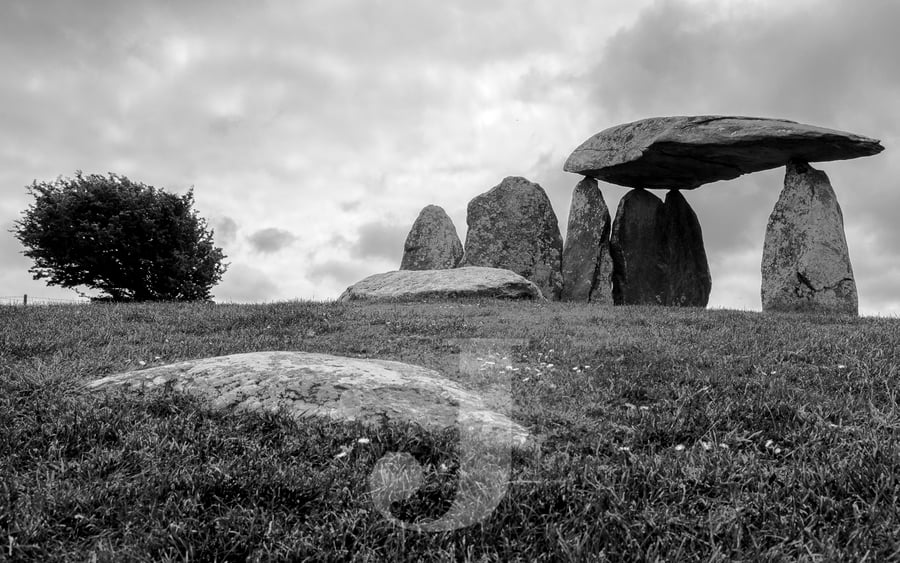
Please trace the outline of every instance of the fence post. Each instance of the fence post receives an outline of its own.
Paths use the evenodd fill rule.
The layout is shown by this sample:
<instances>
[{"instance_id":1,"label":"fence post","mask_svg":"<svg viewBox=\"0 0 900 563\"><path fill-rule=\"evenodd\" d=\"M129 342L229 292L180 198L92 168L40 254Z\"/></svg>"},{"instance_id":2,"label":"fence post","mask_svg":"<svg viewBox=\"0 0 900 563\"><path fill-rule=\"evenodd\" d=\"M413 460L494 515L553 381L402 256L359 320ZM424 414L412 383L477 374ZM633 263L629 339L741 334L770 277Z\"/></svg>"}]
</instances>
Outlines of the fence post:
<instances>
[{"instance_id":1,"label":"fence post","mask_svg":"<svg viewBox=\"0 0 900 563\"><path fill-rule=\"evenodd\" d=\"M27 306L27 294L24 294L23 299L23 306Z\"/></svg>"}]
</instances>

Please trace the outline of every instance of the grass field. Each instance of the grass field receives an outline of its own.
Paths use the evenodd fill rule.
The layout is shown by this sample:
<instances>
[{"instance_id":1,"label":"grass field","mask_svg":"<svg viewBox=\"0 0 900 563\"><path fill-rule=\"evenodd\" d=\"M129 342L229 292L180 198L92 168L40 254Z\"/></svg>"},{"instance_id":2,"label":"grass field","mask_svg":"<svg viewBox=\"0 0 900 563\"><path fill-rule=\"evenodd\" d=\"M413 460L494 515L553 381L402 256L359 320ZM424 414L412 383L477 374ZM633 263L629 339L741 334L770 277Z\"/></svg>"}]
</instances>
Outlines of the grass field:
<instances>
[{"instance_id":1,"label":"grass field","mask_svg":"<svg viewBox=\"0 0 900 563\"><path fill-rule=\"evenodd\" d=\"M0 307L0 561L224 561L267 560L359 561L888 560L900 558L900 467L898 391L900 320L641 307L606 307L550 303L470 301L357 305L297 302L262 305L160 304ZM394 505L393 515L410 522L439 518L452 502L459 479L456 433L427 434L411 426L393 425L378 433L356 425L314 420L297 422L270 414L232 415L207 411L195 399L159 392L130 396L84 393L82 383L108 374L187 359L250 351L295 350L404 361L435 369L460 380L460 341L472 338L521 339L511 352L512 417L542 439L539 455L514 452L508 492L487 518L469 527L426 534L395 526L373 508L367 481L375 463L388 451L411 452L426 469L427 481L413 497Z\"/></svg>"}]
</instances>

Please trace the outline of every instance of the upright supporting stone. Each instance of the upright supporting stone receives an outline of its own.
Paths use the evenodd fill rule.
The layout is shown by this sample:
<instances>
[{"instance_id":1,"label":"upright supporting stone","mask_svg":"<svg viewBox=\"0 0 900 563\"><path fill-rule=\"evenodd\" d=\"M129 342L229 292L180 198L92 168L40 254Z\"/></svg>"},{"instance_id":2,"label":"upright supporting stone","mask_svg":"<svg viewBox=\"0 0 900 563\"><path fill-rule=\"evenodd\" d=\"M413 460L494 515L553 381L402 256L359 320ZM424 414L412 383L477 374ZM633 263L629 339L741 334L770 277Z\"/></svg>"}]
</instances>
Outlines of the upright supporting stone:
<instances>
[{"instance_id":1,"label":"upright supporting stone","mask_svg":"<svg viewBox=\"0 0 900 563\"><path fill-rule=\"evenodd\" d=\"M664 300L665 305L705 307L708 303L711 287L711 276L703 242L701 226L695 213L680 191L672 190L667 193L658 224L660 230L667 289Z\"/></svg>"},{"instance_id":2,"label":"upright supporting stone","mask_svg":"<svg viewBox=\"0 0 900 563\"><path fill-rule=\"evenodd\" d=\"M783 190L769 219L765 239L761 269L762 273L761 296L763 311L835 311L856 315L858 311L858 299L844 231L842 213L827 175L802 161L793 161L787 164Z\"/></svg>"},{"instance_id":3,"label":"upright supporting stone","mask_svg":"<svg viewBox=\"0 0 900 563\"><path fill-rule=\"evenodd\" d=\"M660 259L662 250L657 223L664 203L657 197L644 189L632 189L620 200L610 238L610 249L613 262L613 300L616 305L647 304L664 304L665 296L668 290L664 270Z\"/></svg>"},{"instance_id":4,"label":"upright supporting stone","mask_svg":"<svg viewBox=\"0 0 900 563\"><path fill-rule=\"evenodd\" d=\"M560 299L568 301L597 302L612 305L612 265L609 250L610 214L596 180L586 177L576 185L572 198L562 260L563 291Z\"/></svg>"}]
</instances>

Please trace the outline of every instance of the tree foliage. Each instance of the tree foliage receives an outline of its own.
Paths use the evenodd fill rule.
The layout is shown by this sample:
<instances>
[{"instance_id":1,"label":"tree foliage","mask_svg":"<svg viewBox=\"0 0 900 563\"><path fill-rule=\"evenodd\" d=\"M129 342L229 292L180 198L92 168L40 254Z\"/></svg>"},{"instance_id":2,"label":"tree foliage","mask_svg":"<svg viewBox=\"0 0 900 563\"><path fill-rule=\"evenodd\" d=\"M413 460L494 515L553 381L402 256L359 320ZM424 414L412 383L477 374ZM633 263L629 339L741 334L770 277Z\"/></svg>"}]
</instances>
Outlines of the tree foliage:
<instances>
[{"instance_id":1,"label":"tree foliage","mask_svg":"<svg viewBox=\"0 0 900 563\"><path fill-rule=\"evenodd\" d=\"M24 254L35 261L30 271L35 279L46 279L48 284L71 288L82 286L104 291L103 298L117 301L206 300L210 298L210 290L221 278L227 268L222 250L213 245L213 233L193 209L193 190L181 196L138 183L116 174L84 176L79 170L74 178L58 178L52 182L34 182L27 189L35 199L11 231L27 249Z\"/></svg>"}]
</instances>

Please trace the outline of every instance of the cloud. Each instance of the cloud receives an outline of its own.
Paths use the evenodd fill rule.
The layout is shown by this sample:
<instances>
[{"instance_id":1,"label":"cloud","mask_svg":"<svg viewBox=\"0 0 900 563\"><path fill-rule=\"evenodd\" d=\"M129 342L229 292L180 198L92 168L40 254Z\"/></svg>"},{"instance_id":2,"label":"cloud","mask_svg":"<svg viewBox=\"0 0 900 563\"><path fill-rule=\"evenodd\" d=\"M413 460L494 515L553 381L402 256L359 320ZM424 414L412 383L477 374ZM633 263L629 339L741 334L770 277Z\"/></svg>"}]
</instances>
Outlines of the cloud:
<instances>
[{"instance_id":1,"label":"cloud","mask_svg":"<svg viewBox=\"0 0 900 563\"><path fill-rule=\"evenodd\" d=\"M324 281L343 286L349 286L365 277L374 273L368 269L366 265L356 261L350 262L335 260L328 260L312 264L306 271L306 277L312 282L316 284L323 284Z\"/></svg>"},{"instance_id":2,"label":"cloud","mask_svg":"<svg viewBox=\"0 0 900 563\"><path fill-rule=\"evenodd\" d=\"M212 292L217 302L259 302L277 300L279 296L279 287L262 270L240 263L235 263L230 265L219 284L213 288Z\"/></svg>"},{"instance_id":3,"label":"cloud","mask_svg":"<svg viewBox=\"0 0 900 563\"><path fill-rule=\"evenodd\" d=\"M278 252L291 245L297 238L294 234L286 230L274 228L267 228L255 232L247 237L248 241L256 252L267 254Z\"/></svg>"},{"instance_id":4,"label":"cloud","mask_svg":"<svg viewBox=\"0 0 900 563\"><path fill-rule=\"evenodd\" d=\"M236 221L230 217L226 216L218 217L211 221L216 241L218 244L227 245L235 242L237 237L238 225Z\"/></svg>"},{"instance_id":5,"label":"cloud","mask_svg":"<svg viewBox=\"0 0 900 563\"><path fill-rule=\"evenodd\" d=\"M404 244L412 223L408 225L399 225L391 223L371 222L360 226L357 231L358 240L350 247L350 253L353 257L366 259L377 258L389 259L399 264L402 257Z\"/></svg>"}]
</instances>

